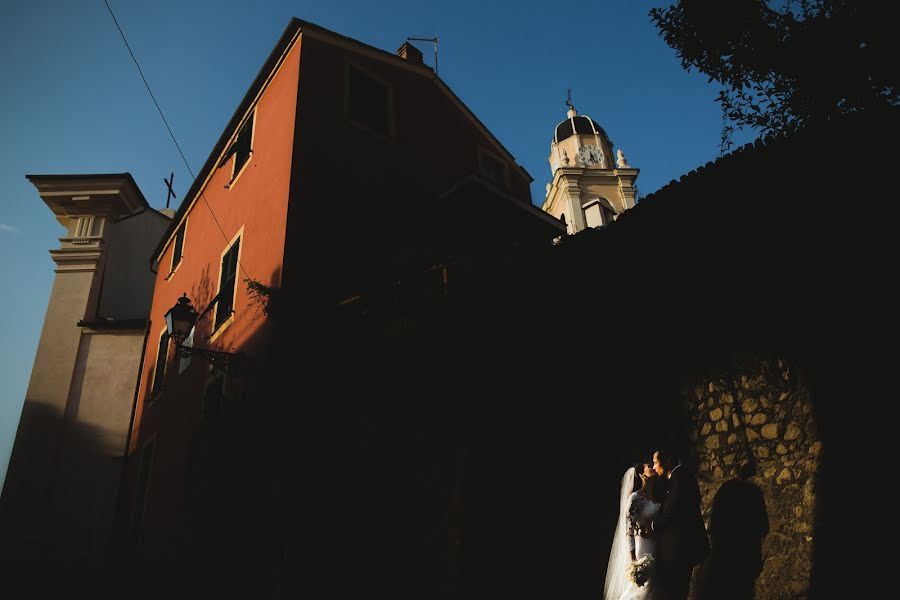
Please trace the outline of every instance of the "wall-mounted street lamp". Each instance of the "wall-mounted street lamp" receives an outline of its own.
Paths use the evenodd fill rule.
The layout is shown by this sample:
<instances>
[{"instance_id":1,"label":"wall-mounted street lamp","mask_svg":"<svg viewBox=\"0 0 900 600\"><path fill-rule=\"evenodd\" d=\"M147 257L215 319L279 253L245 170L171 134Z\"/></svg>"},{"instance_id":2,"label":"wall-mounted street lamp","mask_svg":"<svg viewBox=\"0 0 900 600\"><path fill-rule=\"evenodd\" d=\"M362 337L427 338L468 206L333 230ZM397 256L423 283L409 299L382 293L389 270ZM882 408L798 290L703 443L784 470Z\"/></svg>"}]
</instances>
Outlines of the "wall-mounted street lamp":
<instances>
[{"instance_id":1,"label":"wall-mounted street lamp","mask_svg":"<svg viewBox=\"0 0 900 600\"><path fill-rule=\"evenodd\" d=\"M183 345L184 340L189 336L199 316L185 293L166 314L165 318L168 334L175 344L179 356L185 358L193 355L197 355L208 361L212 366L230 375L236 375L245 357L242 353L231 353Z\"/></svg>"}]
</instances>

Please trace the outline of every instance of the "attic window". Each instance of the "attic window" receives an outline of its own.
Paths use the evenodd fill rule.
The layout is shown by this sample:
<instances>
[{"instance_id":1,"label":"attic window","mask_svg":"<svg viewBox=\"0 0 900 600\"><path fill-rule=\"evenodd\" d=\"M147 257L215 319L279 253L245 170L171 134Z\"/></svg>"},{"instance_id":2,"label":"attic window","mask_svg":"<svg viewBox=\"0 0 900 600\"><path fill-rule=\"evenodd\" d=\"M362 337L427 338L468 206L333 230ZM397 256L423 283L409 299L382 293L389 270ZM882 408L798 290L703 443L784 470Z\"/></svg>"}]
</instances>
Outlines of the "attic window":
<instances>
[{"instance_id":1,"label":"attic window","mask_svg":"<svg viewBox=\"0 0 900 600\"><path fill-rule=\"evenodd\" d=\"M391 133L391 90L388 85L366 73L354 65L348 65L346 110L348 118L374 132L389 137Z\"/></svg>"},{"instance_id":2,"label":"attic window","mask_svg":"<svg viewBox=\"0 0 900 600\"><path fill-rule=\"evenodd\" d=\"M234 155L233 167L231 181L232 184L241 173L244 167L249 160L252 153L252 143L255 115L255 110L244 124L230 150L229 153Z\"/></svg>"},{"instance_id":3,"label":"attic window","mask_svg":"<svg viewBox=\"0 0 900 600\"><path fill-rule=\"evenodd\" d=\"M479 148L478 163L479 173L492 183L502 188L506 188L507 180L506 164L497 157L490 153Z\"/></svg>"}]
</instances>

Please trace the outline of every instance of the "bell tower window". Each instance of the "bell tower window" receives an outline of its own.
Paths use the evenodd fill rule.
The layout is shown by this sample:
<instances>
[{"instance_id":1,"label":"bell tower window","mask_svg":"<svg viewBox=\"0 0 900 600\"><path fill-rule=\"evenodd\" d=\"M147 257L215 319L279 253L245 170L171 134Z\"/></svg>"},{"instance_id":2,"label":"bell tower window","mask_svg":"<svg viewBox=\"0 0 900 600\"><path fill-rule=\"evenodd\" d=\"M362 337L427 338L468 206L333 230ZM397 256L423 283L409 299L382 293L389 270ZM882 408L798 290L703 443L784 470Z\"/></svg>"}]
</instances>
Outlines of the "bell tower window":
<instances>
[{"instance_id":1,"label":"bell tower window","mask_svg":"<svg viewBox=\"0 0 900 600\"><path fill-rule=\"evenodd\" d=\"M84 216L76 219L72 233L72 237L80 238L91 237L97 237L102 234L103 217L88 216Z\"/></svg>"}]
</instances>

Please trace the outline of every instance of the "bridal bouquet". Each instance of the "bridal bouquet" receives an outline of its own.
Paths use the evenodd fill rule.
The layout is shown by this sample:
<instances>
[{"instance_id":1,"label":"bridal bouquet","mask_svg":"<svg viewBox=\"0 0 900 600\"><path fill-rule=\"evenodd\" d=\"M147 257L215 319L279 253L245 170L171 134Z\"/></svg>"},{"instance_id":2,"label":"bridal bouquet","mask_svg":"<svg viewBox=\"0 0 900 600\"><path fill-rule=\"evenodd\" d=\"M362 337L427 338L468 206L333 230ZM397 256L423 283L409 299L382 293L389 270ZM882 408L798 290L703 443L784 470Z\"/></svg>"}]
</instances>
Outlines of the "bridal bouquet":
<instances>
[{"instance_id":1,"label":"bridal bouquet","mask_svg":"<svg viewBox=\"0 0 900 600\"><path fill-rule=\"evenodd\" d=\"M654 558L650 555L646 555L638 560L633 562L629 565L627 574L629 579L638 587L643 587L649 581L654 564Z\"/></svg>"}]
</instances>

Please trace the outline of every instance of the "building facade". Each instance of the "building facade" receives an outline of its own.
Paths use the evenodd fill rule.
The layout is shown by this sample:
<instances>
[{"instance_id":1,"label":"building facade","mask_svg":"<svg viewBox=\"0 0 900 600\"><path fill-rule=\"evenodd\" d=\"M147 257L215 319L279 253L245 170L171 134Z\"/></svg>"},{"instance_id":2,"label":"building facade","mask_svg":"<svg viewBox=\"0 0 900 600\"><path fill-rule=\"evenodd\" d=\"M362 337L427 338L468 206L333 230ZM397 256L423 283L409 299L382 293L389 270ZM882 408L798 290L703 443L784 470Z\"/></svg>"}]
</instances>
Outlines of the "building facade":
<instances>
[{"instance_id":1,"label":"building facade","mask_svg":"<svg viewBox=\"0 0 900 600\"><path fill-rule=\"evenodd\" d=\"M27 176L65 231L58 248L50 251L56 272L0 505L0 555L13 587L21 574L53 564L75 578L108 562L117 501L135 397L135 382L139 369L155 275L145 259L169 224L169 217L151 208L128 173L88 175L31 175ZM34 595L50 580L38 576L27 585Z\"/></svg>"},{"instance_id":2,"label":"building facade","mask_svg":"<svg viewBox=\"0 0 900 600\"><path fill-rule=\"evenodd\" d=\"M119 544L138 572L186 592L203 583L196 593L241 593L260 598L277 592L252 585L278 586L278 558L290 555L284 536L277 470L286 467L273 457L270 445L284 443L294 434L275 434L280 403L314 407L318 389L302 385L322 337L310 334L336 306L354 310L373 298L395 311L410 310L431 293L445 294L453 261L519 243L546 243L563 232L560 222L531 205L529 174L423 61L421 53L408 43L392 54L296 19L291 21L217 142L153 255L157 271L130 447ZM186 344L195 348L192 355L179 350L169 338L164 315L185 295L200 315ZM198 354L201 348L241 355L234 368L220 369Z\"/></svg>"}]
</instances>

